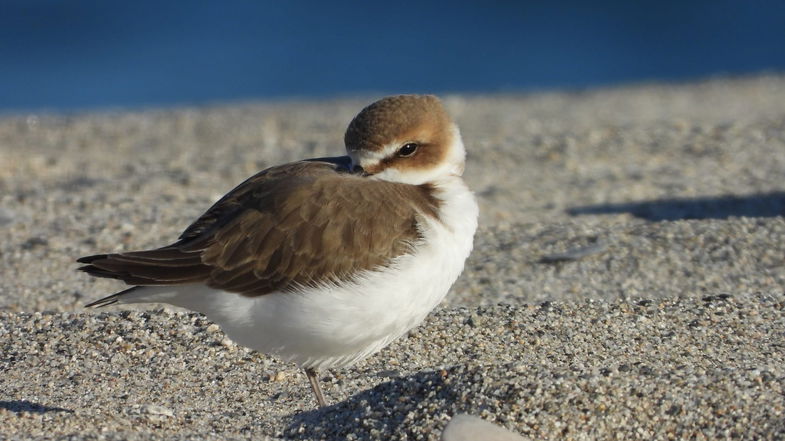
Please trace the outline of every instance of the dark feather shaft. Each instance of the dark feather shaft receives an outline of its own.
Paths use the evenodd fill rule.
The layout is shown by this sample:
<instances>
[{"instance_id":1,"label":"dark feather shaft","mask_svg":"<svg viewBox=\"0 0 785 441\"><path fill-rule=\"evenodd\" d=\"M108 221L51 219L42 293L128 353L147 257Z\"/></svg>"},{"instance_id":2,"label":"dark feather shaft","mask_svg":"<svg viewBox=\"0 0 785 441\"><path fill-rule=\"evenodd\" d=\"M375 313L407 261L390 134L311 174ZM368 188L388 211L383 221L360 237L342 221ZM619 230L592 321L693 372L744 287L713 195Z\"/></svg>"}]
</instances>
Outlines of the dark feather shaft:
<instances>
[{"instance_id":1,"label":"dark feather shaft","mask_svg":"<svg viewBox=\"0 0 785 441\"><path fill-rule=\"evenodd\" d=\"M120 296L121 296L136 290L140 287L133 287L114 294L85 305L87 307L102 307L110 305L118 302Z\"/></svg>"}]
</instances>

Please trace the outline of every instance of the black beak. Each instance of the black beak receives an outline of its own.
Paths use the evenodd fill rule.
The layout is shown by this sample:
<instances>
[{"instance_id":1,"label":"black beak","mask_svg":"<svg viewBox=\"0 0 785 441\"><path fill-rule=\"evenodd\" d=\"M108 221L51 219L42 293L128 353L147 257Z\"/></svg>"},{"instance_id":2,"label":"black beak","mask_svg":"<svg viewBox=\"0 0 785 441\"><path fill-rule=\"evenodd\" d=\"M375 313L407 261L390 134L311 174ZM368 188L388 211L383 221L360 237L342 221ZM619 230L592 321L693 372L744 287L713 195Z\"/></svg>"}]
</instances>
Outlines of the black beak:
<instances>
[{"instance_id":1,"label":"black beak","mask_svg":"<svg viewBox=\"0 0 785 441\"><path fill-rule=\"evenodd\" d=\"M369 176L369 174L365 172L365 170L359 165L354 165L352 169L352 173L355 174L363 176Z\"/></svg>"}]
</instances>

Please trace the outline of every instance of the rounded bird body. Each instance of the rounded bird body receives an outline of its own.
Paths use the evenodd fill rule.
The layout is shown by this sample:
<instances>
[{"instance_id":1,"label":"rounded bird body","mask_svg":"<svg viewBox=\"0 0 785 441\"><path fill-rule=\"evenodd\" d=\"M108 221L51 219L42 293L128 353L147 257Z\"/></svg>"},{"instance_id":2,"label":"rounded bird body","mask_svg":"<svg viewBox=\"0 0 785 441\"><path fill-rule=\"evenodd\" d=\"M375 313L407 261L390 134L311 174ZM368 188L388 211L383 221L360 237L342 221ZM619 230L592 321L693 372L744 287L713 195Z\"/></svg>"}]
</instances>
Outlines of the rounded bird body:
<instances>
[{"instance_id":1,"label":"rounded bird body","mask_svg":"<svg viewBox=\"0 0 785 441\"><path fill-rule=\"evenodd\" d=\"M187 229L174 244L153 250L91 256L80 259L82 270L94 276L120 279L136 287L94 302L89 307L115 303L167 303L203 313L238 344L292 361L305 368L320 404L324 404L316 377L316 370L348 366L376 352L421 322L437 306L459 275L471 250L478 217L477 201L462 180L465 153L459 131L434 96L403 95L385 98L366 107L350 124L345 139L348 157L324 158L294 162L264 170L228 193Z\"/></svg>"}]
</instances>

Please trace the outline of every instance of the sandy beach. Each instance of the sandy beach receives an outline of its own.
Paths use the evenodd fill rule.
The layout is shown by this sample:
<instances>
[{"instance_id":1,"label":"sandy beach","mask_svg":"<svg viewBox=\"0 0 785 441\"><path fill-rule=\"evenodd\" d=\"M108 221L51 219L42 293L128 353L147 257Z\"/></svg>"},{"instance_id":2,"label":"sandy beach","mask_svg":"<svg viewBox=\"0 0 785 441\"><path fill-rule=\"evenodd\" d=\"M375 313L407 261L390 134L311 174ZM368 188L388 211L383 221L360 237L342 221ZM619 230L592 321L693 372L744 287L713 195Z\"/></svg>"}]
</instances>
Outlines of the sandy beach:
<instances>
[{"instance_id":1,"label":"sandy beach","mask_svg":"<svg viewBox=\"0 0 785 441\"><path fill-rule=\"evenodd\" d=\"M785 76L774 75L742 78L717 78L686 84L644 84L596 90L485 96L448 95L442 98L460 126L469 155L465 177L480 202L481 216L473 253L444 303L418 329L354 368L325 373L323 382L330 407L316 411L306 378L295 366L235 345L201 315L155 305L85 310L83 304L124 288L119 282L93 279L75 271L75 258L92 253L148 248L168 243L219 197L258 169L301 158L343 154L342 133L354 114L373 99L236 103L196 108L69 114L6 115L0 122L0 439L136 440L177 439L436 440L454 414L473 414L529 439L785 439Z\"/></svg>"}]
</instances>

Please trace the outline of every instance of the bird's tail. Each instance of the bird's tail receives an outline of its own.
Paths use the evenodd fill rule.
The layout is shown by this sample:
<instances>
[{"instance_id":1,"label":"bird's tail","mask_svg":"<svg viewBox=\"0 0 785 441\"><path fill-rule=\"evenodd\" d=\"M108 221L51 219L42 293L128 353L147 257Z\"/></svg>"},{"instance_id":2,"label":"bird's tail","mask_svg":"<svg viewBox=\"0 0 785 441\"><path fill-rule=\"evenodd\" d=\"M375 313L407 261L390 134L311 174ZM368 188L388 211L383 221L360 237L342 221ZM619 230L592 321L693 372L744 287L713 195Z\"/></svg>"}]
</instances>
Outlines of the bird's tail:
<instances>
[{"instance_id":1,"label":"bird's tail","mask_svg":"<svg viewBox=\"0 0 785 441\"><path fill-rule=\"evenodd\" d=\"M137 290L142 287L135 286L103 298L93 302L84 306L89 307L102 307L114 304L120 301L120 297L130 293Z\"/></svg>"}]
</instances>

